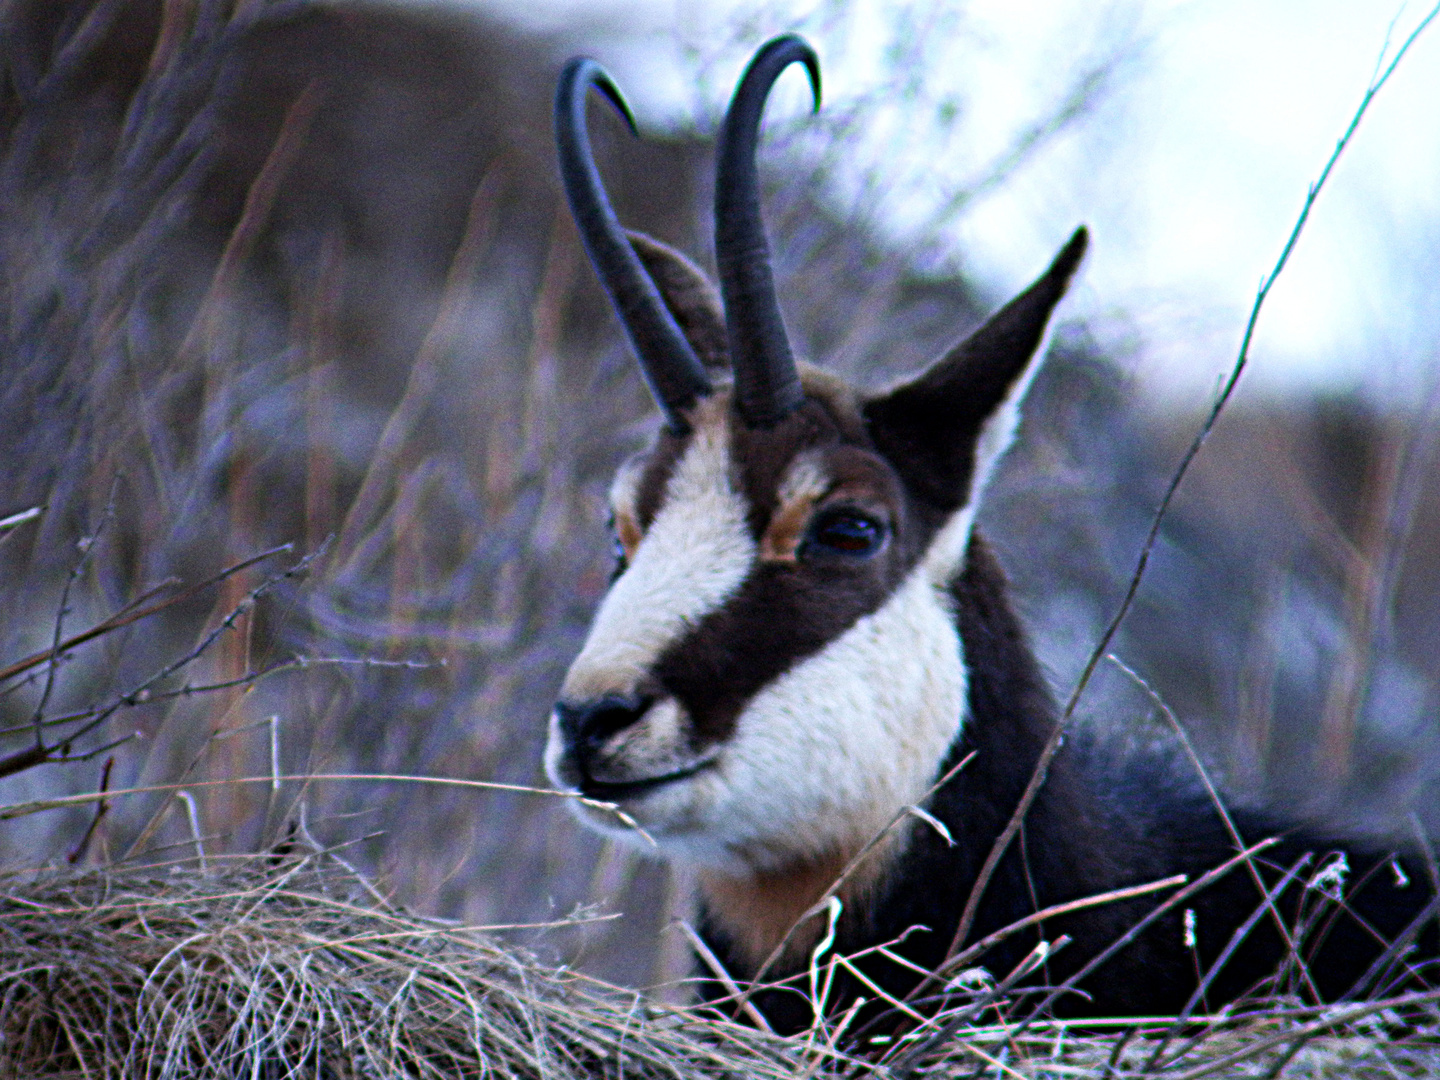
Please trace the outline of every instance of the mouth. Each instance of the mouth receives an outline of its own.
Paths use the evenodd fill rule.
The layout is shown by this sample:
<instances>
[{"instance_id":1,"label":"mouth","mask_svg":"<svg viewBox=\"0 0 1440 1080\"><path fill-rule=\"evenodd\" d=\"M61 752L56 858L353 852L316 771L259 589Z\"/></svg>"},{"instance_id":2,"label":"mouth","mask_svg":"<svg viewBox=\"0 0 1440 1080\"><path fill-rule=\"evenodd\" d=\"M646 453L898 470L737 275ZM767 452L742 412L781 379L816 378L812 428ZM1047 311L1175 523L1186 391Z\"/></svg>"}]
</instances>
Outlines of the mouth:
<instances>
[{"instance_id":1,"label":"mouth","mask_svg":"<svg viewBox=\"0 0 1440 1080\"><path fill-rule=\"evenodd\" d=\"M656 776L638 780L619 782L609 782L597 780L588 776L584 777L576 789L586 798L602 802L619 803L645 796L654 791L694 776L714 766L716 759L710 758L682 769Z\"/></svg>"}]
</instances>

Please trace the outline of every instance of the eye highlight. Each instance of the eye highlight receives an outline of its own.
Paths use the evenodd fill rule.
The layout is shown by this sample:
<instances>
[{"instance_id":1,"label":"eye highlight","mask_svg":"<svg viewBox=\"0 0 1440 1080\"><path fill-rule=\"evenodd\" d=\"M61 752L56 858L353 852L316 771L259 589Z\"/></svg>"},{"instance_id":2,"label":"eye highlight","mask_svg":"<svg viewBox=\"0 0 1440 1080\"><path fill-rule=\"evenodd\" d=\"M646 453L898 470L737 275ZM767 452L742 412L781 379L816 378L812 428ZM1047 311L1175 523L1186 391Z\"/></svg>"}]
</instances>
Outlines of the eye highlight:
<instances>
[{"instance_id":1,"label":"eye highlight","mask_svg":"<svg viewBox=\"0 0 1440 1080\"><path fill-rule=\"evenodd\" d=\"M852 558L868 557L879 550L885 540L885 528L882 522L867 513L851 508L842 507L821 512L810 526L800 552L802 557L821 555L836 555Z\"/></svg>"}]
</instances>

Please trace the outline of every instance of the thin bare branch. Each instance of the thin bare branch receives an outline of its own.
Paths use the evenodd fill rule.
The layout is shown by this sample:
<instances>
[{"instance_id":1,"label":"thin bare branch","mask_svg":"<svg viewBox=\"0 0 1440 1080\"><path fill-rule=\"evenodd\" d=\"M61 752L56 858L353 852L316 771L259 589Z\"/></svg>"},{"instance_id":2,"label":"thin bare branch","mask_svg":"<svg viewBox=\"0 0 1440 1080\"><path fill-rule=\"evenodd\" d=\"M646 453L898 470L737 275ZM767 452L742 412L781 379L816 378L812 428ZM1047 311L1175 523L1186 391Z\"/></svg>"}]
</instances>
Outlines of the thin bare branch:
<instances>
[{"instance_id":1,"label":"thin bare branch","mask_svg":"<svg viewBox=\"0 0 1440 1080\"><path fill-rule=\"evenodd\" d=\"M1278 841L1274 838L1267 838L1238 853L1166 899L1108 947L1099 953L1052 991L1033 1009L1029 1019L1018 1028L1021 1032L1028 1026L1029 1020L1037 1018L1060 996L1071 991L1083 979L1132 942L1162 916L1185 902L1192 896L1207 888L1258 853L1274 846Z\"/></svg>"},{"instance_id":2,"label":"thin bare branch","mask_svg":"<svg viewBox=\"0 0 1440 1080\"><path fill-rule=\"evenodd\" d=\"M267 550L224 569L217 574L151 605L140 607L131 604L110 618L60 643L54 648L37 653L0 669L0 683L35 667L80 645L158 613L226 580L230 577L264 560L293 550L293 544L284 544ZM169 586L168 582L147 591L136 603L141 603L159 591Z\"/></svg>"},{"instance_id":3,"label":"thin bare branch","mask_svg":"<svg viewBox=\"0 0 1440 1080\"><path fill-rule=\"evenodd\" d=\"M112 480L108 500L94 531L79 541L80 556L76 561L64 583L54 622L52 646L49 652L50 663L41 695L33 714L31 723L34 733L36 751L44 748L44 734L41 725L46 707L53 692L65 617L69 612L70 595L75 583L88 565L94 549L107 525L114 515L115 503L120 478L117 474Z\"/></svg>"},{"instance_id":4,"label":"thin bare branch","mask_svg":"<svg viewBox=\"0 0 1440 1080\"><path fill-rule=\"evenodd\" d=\"M1159 1062L1172 1039L1205 1000L1209 988L1239 947L1248 937L1258 922L1309 864L1313 857L1312 853L1303 853L1266 895L1266 902L1261 903L1232 934L1226 945L1205 973L1199 984L1178 1015L1174 1024L1157 1043L1145 1067L1150 1070Z\"/></svg>"},{"instance_id":5,"label":"thin bare branch","mask_svg":"<svg viewBox=\"0 0 1440 1080\"><path fill-rule=\"evenodd\" d=\"M587 806L614 812L615 806L573 792L515 784L459 778L398 774L370 773L303 773L278 776L279 781L309 784L321 782L388 782L443 786L527 794L578 801ZM182 789L195 789L245 784L273 784L277 777L267 774L262 776L237 777L172 784L151 785L115 790L105 794L94 792L36 800L0 806L0 821L9 820L37 813L93 803L103 798L115 799L124 796L158 793L172 793Z\"/></svg>"},{"instance_id":6,"label":"thin bare branch","mask_svg":"<svg viewBox=\"0 0 1440 1080\"><path fill-rule=\"evenodd\" d=\"M36 506L0 519L0 533L5 533L27 522L38 518L44 507Z\"/></svg>"},{"instance_id":7,"label":"thin bare branch","mask_svg":"<svg viewBox=\"0 0 1440 1080\"><path fill-rule=\"evenodd\" d=\"M1189 879L1184 873L1150 883L1116 890L1050 906L992 933L974 945L951 957L933 972L932 978L943 978L946 974L979 957L1016 933L1050 919L1077 911L1139 897L1169 888L1185 885Z\"/></svg>"},{"instance_id":8,"label":"thin bare branch","mask_svg":"<svg viewBox=\"0 0 1440 1080\"><path fill-rule=\"evenodd\" d=\"M675 921L702 961L715 977L735 999L739 1008L762 1030L773 1033L773 1029L762 1013L743 995L733 977L703 939L686 920L681 919Z\"/></svg>"},{"instance_id":9,"label":"thin bare branch","mask_svg":"<svg viewBox=\"0 0 1440 1080\"><path fill-rule=\"evenodd\" d=\"M110 804L103 798L96 804L96 810L86 831L77 845L67 856L67 862L72 865L80 861L85 855L100 823L108 812ZM99 794L104 795L108 789L111 773L115 762L113 756L107 759L103 768L99 788Z\"/></svg>"},{"instance_id":10,"label":"thin bare branch","mask_svg":"<svg viewBox=\"0 0 1440 1080\"><path fill-rule=\"evenodd\" d=\"M1166 719L1201 781L1236 850L1241 852L1245 847L1245 843L1208 772L1178 719L1157 691L1140 675L1111 652L1106 657L1136 684ZM1277 907L1275 901L1253 862L1248 861L1246 868L1276 929L1285 945L1290 962L1294 963L1314 1000L1320 1000L1321 996L1299 951L1298 944Z\"/></svg>"}]
</instances>

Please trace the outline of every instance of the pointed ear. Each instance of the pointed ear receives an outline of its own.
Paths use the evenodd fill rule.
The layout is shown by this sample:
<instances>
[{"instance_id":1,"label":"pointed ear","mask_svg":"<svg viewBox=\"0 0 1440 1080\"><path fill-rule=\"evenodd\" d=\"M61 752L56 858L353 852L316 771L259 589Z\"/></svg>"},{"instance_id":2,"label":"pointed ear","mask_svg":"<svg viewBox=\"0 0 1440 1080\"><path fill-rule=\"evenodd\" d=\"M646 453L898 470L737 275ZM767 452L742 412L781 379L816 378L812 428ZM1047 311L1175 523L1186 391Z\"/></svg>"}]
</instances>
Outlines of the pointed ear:
<instances>
[{"instance_id":1,"label":"pointed ear","mask_svg":"<svg viewBox=\"0 0 1440 1080\"><path fill-rule=\"evenodd\" d=\"M1038 280L917 378L868 402L862 409L873 440L915 492L949 512L969 504L978 496L995 464L1011 440L1019 418L1018 406L1038 365L1037 351L1052 311L1063 294L1087 247L1087 230L1081 226Z\"/></svg>"},{"instance_id":2,"label":"pointed ear","mask_svg":"<svg viewBox=\"0 0 1440 1080\"><path fill-rule=\"evenodd\" d=\"M642 233L627 230L627 237L679 327L706 368L729 372L728 340L719 292L701 269L680 252Z\"/></svg>"}]
</instances>

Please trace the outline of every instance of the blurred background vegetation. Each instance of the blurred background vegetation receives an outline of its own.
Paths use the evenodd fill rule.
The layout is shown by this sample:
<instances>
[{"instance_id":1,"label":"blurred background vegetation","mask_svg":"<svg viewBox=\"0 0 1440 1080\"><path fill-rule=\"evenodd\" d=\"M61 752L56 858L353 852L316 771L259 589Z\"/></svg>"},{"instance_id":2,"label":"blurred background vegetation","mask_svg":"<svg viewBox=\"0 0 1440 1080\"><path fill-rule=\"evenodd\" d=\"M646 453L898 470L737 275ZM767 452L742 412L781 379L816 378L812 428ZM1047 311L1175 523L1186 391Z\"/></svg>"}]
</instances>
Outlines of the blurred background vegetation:
<instances>
[{"instance_id":1,"label":"blurred background vegetation","mask_svg":"<svg viewBox=\"0 0 1440 1080\"><path fill-rule=\"evenodd\" d=\"M346 773L446 776L543 787L540 754L549 704L610 573L603 495L614 466L655 428L654 412L576 238L554 176L549 109L554 78L573 42L472 10L253 0L19 0L4 7L0 132L0 804L148 785L187 784L187 798L160 791L4 821L0 857L12 869L260 851L299 834L338 845L399 903L471 924L542 923L591 904L624 917L541 935L542 945L614 979L645 985L674 970L686 944L663 929L685 894L664 868L583 833L554 797L373 780L203 785L224 778ZM1440 828L1440 484L1440 399L1400 405L1353 393L1238 401L1223 418L1168 520L1147 581L1115 649L1177 712L1232 795L1381 835ZM1121 595L1155 504L1208 402L1152 401L1133 386L1145 343L1120 356L1086 324L1062 320L1021 436L982 515L1058 693L1065 693ZM906 107L953 111L913 85L927 39L897 23L888 84L772 127L763 167L783 305L800 353L871 387L918 368L978 321L1004 294L892 239L873 219L845 147ZM600 163L622 219L709 264L710 116L634 141L598 106L591 117ZM1083 68L1052 114L956 200L1003 182L1024 155L1084 117L1124 57L1120 47ZM1111 664L1084 701L1084 722L1132 740L1165 739L1147 696ZM740 19L695 69L741 55L782 27ZM848 17L830 4L800 28L821 37ZM221 572L284 543L293 547L223 576ZM56 651L56 645L96 625L107 632Z\"/></svg>"}]
</instances>

